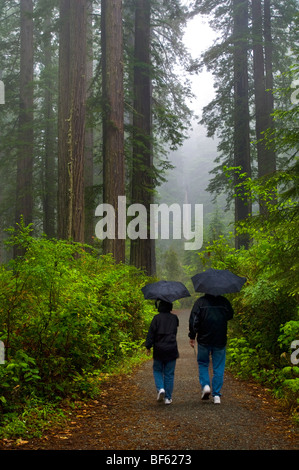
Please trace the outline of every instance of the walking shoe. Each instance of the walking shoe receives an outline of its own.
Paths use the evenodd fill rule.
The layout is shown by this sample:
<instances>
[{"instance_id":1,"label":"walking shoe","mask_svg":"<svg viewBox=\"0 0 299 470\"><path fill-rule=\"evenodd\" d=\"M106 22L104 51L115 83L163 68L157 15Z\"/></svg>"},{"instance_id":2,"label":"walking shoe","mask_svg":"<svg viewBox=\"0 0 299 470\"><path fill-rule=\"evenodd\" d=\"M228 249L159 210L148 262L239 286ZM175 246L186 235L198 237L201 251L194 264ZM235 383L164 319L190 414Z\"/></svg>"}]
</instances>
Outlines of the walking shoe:
<instances>
[{"instance_id":1,"label":"walking shoe","mask_svg":"<svg viewBox=\"0 0 299 470\"><path fill-rule=\"evenodd\" d=\"M168 405L172 403L172 399L170 399L166 398L164 401L165 405Z\"/></svg>"},{"instance_id":2,"label":"walking shoe","mask_svg":"<svg viewBox=\"0 0 299 470\"><path fill-rule=\"evenodd\" d=\"M158 393L157 400L158 401L160 402L163 401L163 400L165 396L165 391L164 389L160 389Z\"/></svg>"},{"instance_id":3,"label":"walking shoe","mask_svg":"<svg viewBox=\"0 0 299 470\"><path fill-rule=\"evenodd\" d=\"M220 396L214 396L214 404L220 404L221 402Z\"/></svg>"},{"instance_id":4,"label":"walking shoe","mask_svg":"<svg viewBox=\"0 0 299 470\"><path fill-rule=\"evenodd\" d=\"M210 386L209 385L205 385L203 389L201 398L202 400L206 400L210 398L209 397L211 392Z\"/></svg>"}]
</instances>

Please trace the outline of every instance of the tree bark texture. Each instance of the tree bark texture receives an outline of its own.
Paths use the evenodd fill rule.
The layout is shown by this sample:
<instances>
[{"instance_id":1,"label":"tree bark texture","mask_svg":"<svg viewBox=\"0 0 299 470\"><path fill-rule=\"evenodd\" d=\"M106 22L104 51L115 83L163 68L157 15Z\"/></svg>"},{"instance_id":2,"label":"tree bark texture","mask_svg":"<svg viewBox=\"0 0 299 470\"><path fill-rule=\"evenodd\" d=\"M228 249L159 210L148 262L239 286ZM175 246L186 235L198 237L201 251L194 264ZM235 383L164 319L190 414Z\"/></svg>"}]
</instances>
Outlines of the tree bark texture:
<instances>
[{"instance_id":1,"label":"tree bark texture","mask_svg":"<svg viewBox=\"0 0 299 470\"><path fill-rule=\"evenodd\" d=\"M68 225L70 197L69 193L70 181L68 170L69 152L68 141L70 98L69 90L70 74L70 0L60 0L60 25L59 48L59 87L58 110L58 215L58 237L68 239L70 235L68 232Z\"/></svg>"},{"instance_id":2,"label":"tree bark texture","mask_svg":"<svg viewBox=\"0 0 299 470\"><path fill-rule=\"evenodd\" d=\"M102 68L102 87L103 109L103 180L104 184L103 195L104 203L112 205L115 211L115 239L110 239L106 238L103 243L104 253L112 253L112 254L117 263L125 260L125 238L118 238L118 196L125 196L125 172L124 149L124 118L123 47L122 4L122 0L102 0L101 6Z\"/></svg>"},{"instance_id":3,"label":"tree bark texture","mask_svg":"<svg viewBox=\"0 0 299 470\"><path fill-rule=\"evenodd\" d=\"M248 0L233 0L234 16L234 165L241 168L241 173L245 172L248 178L251 174L250 150L249 113L248 88ZM250 202L243 189L238 187L235 203L235 222L237 223L248 217L250 213ZM236 247L244 246L248 247L248 236L240 235L236 237ZM243 180L236 176L235 184L241 184Z\"/></svg>"},{"instance_id":4,"label":"tree bark texture","mask_svg":"<svg viewBox=\"0 0 299 470\"><path fill-rule=\"evenodd\" d=\"M265 77L266 97L267 119L268 119L267 128L273 128L274 124L273 114L274 110L274 99L273 90L274 86L273 81L273 43L272 39L271 18L271 0L264 0L264 21L265 59ZM267 162L262 170L264 175L270 175L276 171L276 154L274 150L268 147L267 152Z\"/></svg>"},{"instance_id":5,"label":"tree bark texture","mask_svg":"<svg viewBox=\"0 0 299 470\"><path fill-rule=\"evenodd\" d=\"M44 64L47 71L45 78L44 107L45 119L45 133L44 138L45 156L45 160L43 178L43 210L44 214L43 221L43 228L45 233L49 238L53 238L57 236L56 226L57 192L56 169L56 157L55 131L54 120L52 72L52 58L51 45L50 20L46 20L46 26L47 30L44 34L44 41L43 45L44 49Z\"/></svg>"},{"instance_id":6,"label":"tree bark texture","mask_svg":"<svg viewBox=\"0 0 299 470\"><path fill-rule=\"evenodd\" d=\"M264 0L264 28L265 50L265 61L266 83L266 87L267 105L269 120L269 127L273 126L273 119L272 114L274 109L274 105L273 84L273 43L272 38L271 17L271 0Z\"/></svg>"},{"instance_id":7,"label":"tree bark texture","mask_svg":"<svg viewBox=\"0 0 299 470\"><path fill-rule=\"evenodd\" d=\"M84 157L85 135L86 89L86 0L60 0L60 17L61 21L60 40L59 75L59 94L58 165L58 237L66 239L71 239L77 242L84 242Z\"/></svg>"},{"instance_id":8,"label":"tree bark texture","mask_svg":"<svg viewBox=\"0 0 299 470\"><path fill-rule=\"evenodd\" d=\"M94 135L92 125L87 122L85 134L85 157L84 168L85 190L85 243L92 244L93 242L95 230L95 222L94 183ZM93 77L93 42L92 19L93 8L92 1L89 1L87 5L87 62L86 66L87 94L87 103L91 93L91 89Z\"/></svg>"},{"instance_id":9,"label":"tree bark texture","mask_svg":"<svg viewBox=\"0 0 299 470\"><path fill-rule=\"evenodd\" d=\"M132 203L136 203L143 204L147 210L147 238L132 240L131 245L130 260L133 265L144 270L149 276L155 273L155 246L154 241L150 237L150 205L153 201L153 180L152 176L153 166L152 141L152 95L151 72L150 47L150 37L151 29L150 25L151 11L151 4L150 0L141 0L136 2L135 19L135 42L134 65L134 103L133 126L133 155L132 178Z\"/></svg>"},{"instance_id":10,"label":"tree bark texture","mask_svg":"<svg viewBox=\"0 0 299 470\"><path fill-rule=\"evenodd\" d=\"M252 0L252 21L253 43L253 55L254 75L255 97L256 129L258 160L258 176L260 177L271 174L276 169L275 154L271 149L267 147L266 142L263 140L265 131L271 126L271 114L273 111L273 103L270 97L271 93L266 91L268 85L273 86L271 79L271 66L268 56L267 67L267 75L265 72L265 64L266 58L263 34L263 12L261 0Z\"/></svg>"},{"instance_id":11,"label":"tree bark texture","mask_svg":"<svg viewBox=\"0 0 299 470\"><path fill-rule=\"evenodd\" d=\"M20 46L21 50L20 59L20 102L19 125L19 143L17 165L16 211L15 218L16 223L20 221L20 217L23 216L26 225L33 221L33 123L33 4L32 0L20 0L20 7L21 22L20 33Z\"/></svg>"}]
</instances>

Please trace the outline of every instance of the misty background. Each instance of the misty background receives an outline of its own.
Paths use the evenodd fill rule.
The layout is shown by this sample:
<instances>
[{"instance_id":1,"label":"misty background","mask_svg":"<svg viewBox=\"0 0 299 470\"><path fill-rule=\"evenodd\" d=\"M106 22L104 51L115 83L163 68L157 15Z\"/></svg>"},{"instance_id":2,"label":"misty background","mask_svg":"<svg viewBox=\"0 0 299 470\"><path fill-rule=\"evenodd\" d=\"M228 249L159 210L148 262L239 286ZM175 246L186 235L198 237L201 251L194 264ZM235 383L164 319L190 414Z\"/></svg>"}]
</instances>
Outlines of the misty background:
<instances>
[{"instance_id":1,"label":"misty background","mask_svg":"<svg viewBox=\"0 0 299 470\"><path fill-rule=\"evenodd\" d=\"M200 123L203 108L214 98L214 79L212 74L204 68L198 73L190 74L181 79L187 78L191 82L194 98L187 103L194 112L194 117L192 121L192 127L188 130L187 137L182 146L174 151L169 150L167 157L173 168L166 171L165 175L166 181L156 188L156 203L177 204L181 206L186 203L192 204L192 214L194 217L194 204L203 204L203 246L220 234L227 234L232 231L234 222L232 210L227 207L227 201L225 193L216 197L206 190L212 176L210 173L216 165L214 161L217 156L217 138L207 137L206 127ZM182 266L188 263L191 257L196 264L196 253L184 251L184 240L173 240L170 230L170 240L156 240L157 260L157 268L158 276L172 277L171 272L175 272L175 276L183 276ZM184 37L184 42L191 54L193 59L198 59L203 52L211 46L216 38L216 34L202 17L198 16L188 21Z\"/></svg>"}]
</instances>

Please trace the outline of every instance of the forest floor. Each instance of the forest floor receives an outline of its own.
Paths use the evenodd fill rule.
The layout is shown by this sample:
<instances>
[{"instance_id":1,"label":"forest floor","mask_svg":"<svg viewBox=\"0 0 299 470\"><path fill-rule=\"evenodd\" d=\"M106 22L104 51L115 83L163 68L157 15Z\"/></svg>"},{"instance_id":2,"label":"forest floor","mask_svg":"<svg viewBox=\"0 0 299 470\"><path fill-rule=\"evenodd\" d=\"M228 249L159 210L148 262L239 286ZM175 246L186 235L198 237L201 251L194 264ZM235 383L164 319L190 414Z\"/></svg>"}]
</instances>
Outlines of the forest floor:
<instances>
[{"instance_id":1,"label":"forest floor","mask_svg":"<svg viewBox=\"0 0 299 470\"><path fill-rule=\"evenodd\" d=\"M78 409L69 410L70 420L65 428L50 429L42 438L16 441L4 440L0 442L0 450L28 450L32 451L53 450L128 450L132 451L151 450L161 451L168 450L299 450L299 435L288 415L271 396L269 392L256 384L235 379L230 373L226 372L220 405L213 404L213 400L201 401L197 364L194 350L190 347L187 335L189 311L175 312L179 315L180 324L178 338L180 357L177 361L172 405L157 402L152 372L152 360L146 362L129 375L112 376L103 386L101 397L84 404Z\"/></svg>"}]
</instances>

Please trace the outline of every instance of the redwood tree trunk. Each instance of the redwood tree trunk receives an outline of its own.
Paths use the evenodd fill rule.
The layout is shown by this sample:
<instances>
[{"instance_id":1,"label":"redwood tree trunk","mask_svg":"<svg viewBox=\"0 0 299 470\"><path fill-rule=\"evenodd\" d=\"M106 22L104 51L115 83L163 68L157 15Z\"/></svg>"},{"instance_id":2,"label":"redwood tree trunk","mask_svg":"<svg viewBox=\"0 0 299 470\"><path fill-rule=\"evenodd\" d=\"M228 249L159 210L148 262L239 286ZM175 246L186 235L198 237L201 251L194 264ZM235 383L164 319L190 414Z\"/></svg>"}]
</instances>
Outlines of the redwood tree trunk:
<instances>
[{"instance_id":1,"label":"redwood tree trunk","mask_svg":"<svg viewBox=\"0 0 299 470\"><path fill-rule=\"evenodd\" d=\"M267 91L268 87L273 88L272 65L271 36L271 32L270 27L271 25L269 1L267 9L265 1L265 10L268 17L264 16L265 34L266 41L264 46L263 21L263 10L261 0L252 0L252 21L253 43L253 55L254 73L256 128L257 148L258 170L258 177L270 176L275 171L276 165L276 160L275 153L266 143L264 139L264 132L273 124L271 114L273 111L273 96L271 91ZM264 200L260 200L260 213L266 213L266 205Z\"/></svg>"},{"instance_id":2,"label":"redwood tree trunk","mask_svg":"<svg viewBox=\"0 0 299 470\"><path fill-rule=\"evenodd\" d=\"M134 65L134 104L133 127L133 157L132 180L132 203L136 203L143 204L147 210L147 239L142 239L138 238L131 241L131 245L130 260L133 265L144 270L149 276L155 273L155 247L154 240L150 240L150 205L153 201L153 187L152 170L153 166L152 143L152 113L151 100L152 100L150 71L151 67L150 54L150 30L151 4L150 0L140 0L136 2L135 19L135 42Z\"/></svg>"},{"instance_id":3,"label":"redwood tree trunk","mask_svg":"<svg viewBox=\"0 0 299 470\"><path fill-rule=\"evenodd\" d=\"M58 168L59 172L58 203L58 234L60 238L71 239L77 242L84 242L84 162L85 128L86 84L86 0L61 0L60 6L61 32L60 38L59 85L59 150L58 154L59 162Z\"/></svg>"},{"instance_id":4,"label":"redwood tree trunk","mask_svg":"<svg viewBox=\"0 0 299 470\"><path fill-rule=\"evenodd\" d=\"M33 221L33 4L32 0L20 0L21 25L20 34L20 46L21 50L20 63L20 103L19 126L19 144L17 165L16 202L16 211L15 218L16 222L20 222L20 216L23 216L26 225Z\"/></svg>"},{"instance_id":5,"label":"redwood tree trunk","mask_svg":"<svg viewBox=\"0 0 299 470\"><path fill-rule=\"evenodd\" d=\"M59 49L59 89L58 112L58 215L58 237L64 239L68 239L70 235L68 232L68 226L70 198L69 194L70 182L68 171L69 152L68 143L68 134L69 126L68 122L70 110L70 96L69 92L70 72L70 21L69 17L70 13L70 0L60 0L60 26Z\"/></svg>"},{"instance_id":6,"label":"redwood tree trunk","mask_svg":"<svg viewBox=\"0 0 299 470\"><path fill-rule=\"evenodd\" d=\"M266 102L265 72L263 40L263 20L261 0L252 0L252 22L253 44L253 61L255 98L255 116L257 145L258 161L258 173L261 177L263 173L263 162L265 158L265 143L261 140L268 124Z\"/></svg>"},{"instance_id":7,"label":"redwood tree trunk","mask_svg":"<svg viewBox=\"0 0 299 470\"><path fill-rule=\"evenodd\" d=\"M272 115L274 108L273 82L273 44L272 40L271 19L271 0L264 0L264 28L265 50L265 60L266 82L266 87L267 105L269 120L269 126L273 126L273 119Z\"/></svg>"},{"instance_id":8,"label":"redwood tree trunk","mask_svg":"<svg viewBox=\"0 0 299 470\"><path fill-rule=\"evenodd\" d=\"M112 205L115 211L115 238L111 239L105 238L103 245L104 253L112 253L112 254L117 263L125 260L125 238L118 238L118 196L125 196L125 173L124 150L124 107L123 70L123 39L122 16L122 0L102 0L101 7L101 13L102 25L101 29L102 41L102 82L103 104L103 172L104 183L103 196L104 203Z\"/></svg>"},{"instance_id":9,"label":"redwood tree trunk","mask_svg":"<svg viewBox=\"0 0 299 470\"><path fill-rule=\"evenodd\" d=\"M92 244L93 242L95 230L95 221L94 214L95 210L94 195L94 154L93 150L94 142L94 138L92 125L87 123L85 135L85 160L84 167L85 189L85 243ZM92 2L89 2L87 6L87 58L86 71L87 87L87 102L90 95L93 76L93 53L92 46L93 42L92 21L92 15L93 11Z\"/></svg>"},{"instance_id":10,"label":"redwood tree trunk","mask_svg":"<svg viewBox=\"0 0 299 470\"><path fill-rule=\"evenodd\" d=\"M56 155L55 132L54 120L53 99L53 93L52 72L53 68L52 63L51 40L51 34L49 30L50 26L50 21L47 19L46 24L47 31L44 32L44 63L46 71L45 82L44 107L45 118L46 120L44 141L45 151L45 159L44 174L43 178L44 182L43 189L44 193L43 198L43 209L44 213L43 224L44 233L50 238L54 238L57 234L56 227L56 212L57 200L56 196L57 192L56 173Z\"/></svg>"},{"instance_id":11,"label":"redwood tree trunk","mask_svg":"<svg viewBox=\"0 0 299 470\"><path fill-rule=\"evenodd\" d=\"M247 176L251 176L250 151L249 114L248 88L248 0L233 0L234 14L234 165L241 168L241 173L245 172ZM237 223L248 217L251 211L250 202L244 191L238 188L235 203L235 222ZM237 248L244 246L247 248L249 241L247 235L238 235L235 243ZM243 179L236 177L235 184L241 184Z\"/></svg>"},{"instance_id":12,"label":"redwood tree trunk","mask_svg":"<svg viewBox=\"0 0 299 470\"><path fill-rule=\"evenodd\" d=\"M271 0L264 0L264 28L265 50L265 75L266 97L267 119L268 119L267 128L271 128L274 124L273 116L272 116L274 109L273 81L273 47L271 25ZM263 173L270 174L276 171L276 152L272 149L267 149L267 163Z\"/></svg>"}]
</instances>

